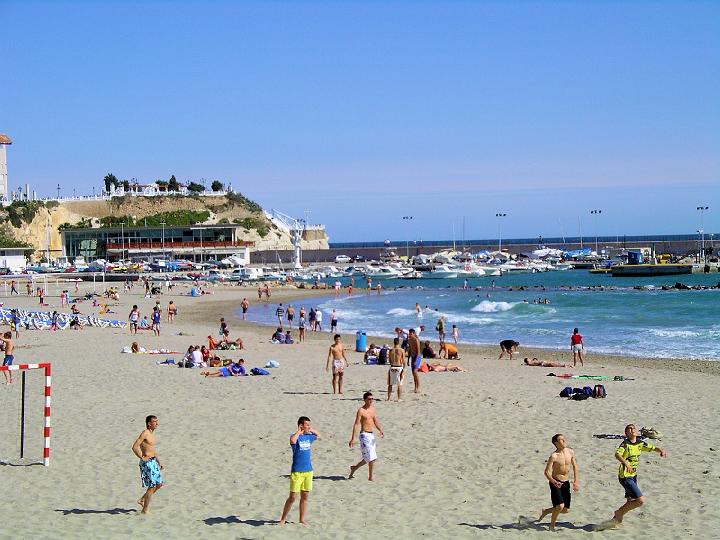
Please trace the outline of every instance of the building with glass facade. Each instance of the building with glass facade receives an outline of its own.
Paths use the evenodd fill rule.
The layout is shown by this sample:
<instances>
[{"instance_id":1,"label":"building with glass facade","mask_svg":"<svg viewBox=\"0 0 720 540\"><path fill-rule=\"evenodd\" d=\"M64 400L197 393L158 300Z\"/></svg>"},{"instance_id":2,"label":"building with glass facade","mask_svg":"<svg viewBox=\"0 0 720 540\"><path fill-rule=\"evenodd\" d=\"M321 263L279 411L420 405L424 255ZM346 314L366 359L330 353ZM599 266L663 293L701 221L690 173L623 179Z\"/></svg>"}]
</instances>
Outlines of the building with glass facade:
<instances>
[{"instance_id":1,"label":"building with glass facade","mask_svg":"<svg viewBox=\"0 0 720 540\"><path fill-rule=\"evenodd\" d=\"M226 225L169 226L141 227L115 227L67 229L61 231L63 255L71 259L82 255L88 262L97 259L105 259L109 261L157 258L183 259L198 262L221 259L237 253L248 252L255 242L240 239L246 234L242 226Z\"/></svg>"}]
</instances>

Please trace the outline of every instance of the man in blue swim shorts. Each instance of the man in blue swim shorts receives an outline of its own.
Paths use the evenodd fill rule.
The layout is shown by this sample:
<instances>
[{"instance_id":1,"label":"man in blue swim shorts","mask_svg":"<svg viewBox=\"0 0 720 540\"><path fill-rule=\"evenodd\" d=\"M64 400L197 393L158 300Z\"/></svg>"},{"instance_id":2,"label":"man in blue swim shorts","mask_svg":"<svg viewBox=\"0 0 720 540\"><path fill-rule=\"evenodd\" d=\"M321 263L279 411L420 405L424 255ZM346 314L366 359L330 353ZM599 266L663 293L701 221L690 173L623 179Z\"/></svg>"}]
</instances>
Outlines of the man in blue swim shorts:
<instances>
[{"instance_id":1,"label":"man in blue swim shorts","mask_svg":"<svg viewBox=\"0 0 720 540\"><path fill-rule=\"evenodd\" d=\"M290 478L290 493L284 505L281 517L279 521L281 525L285 524L290 511L298 493L300 493L299 518L300 523L307 524L305 517L309 494L312 489L313 471L311 461L311 446L314 441L320 439L320 434L311 427L311 423L309 417L301 416L298 420L298 429L290 438L290 445L292 449L293 457Z\"/></svg>"},{"instance_id":2,"label":"man in blue swim shorts","mask_svg":"<svg viewBox=\"0 0 720 540\"><path fill-rule=\"evenodd\" d=\"M411 369L414 383L414 392L419 393L420 389L419 370L422 362L421 343L414 328L408 329L408 347L407 351L408 355L408 365Z\"/></svg>"},{"instance_id":3,"label":"man in blue swim shorts","mask_svg":"<svg viewBox=\"0 0 720 540\"><path fill-rule=\"evenodd\" d=\"M3 366L11 366L14 360L14 343L12 339L12 332L6 331L0 339L3 343L4 347L4 355ZM8 370L3 371L6 380L6 384L12 384L12 371Z\"/></svg>"},{"instance_id":4,"label":"man in blue swim shorts","mask_svg":"<svg viewBox=\"0 0 720 540\"><path fill-rule=\"evenodd\" d=\"M145 494L138 500L138 504L142 507L141 513L148 514L152 495L163 486L163 480L161 471L163 468L156 453L156 441L154 432L158 425L158 421L157 417L153 415L146 416L146 428L138 437L132 447L132 451L140 460L139 465L141 476L141 482L143 487L147 488Z\"/></svg>"},{"instance_id":5,"label":"man in blue swim shorts","mask_svg":"<svg viewBox=\"0 0 720 540\"><path fill-rule=\"evenodd\" d=\"M645 499L637 484L637 469L641 453L653 451L659 453L661 457L667 457L666 451L647 442L638 439L638 432L635 424L630 424L625 427L625 439L616 451L615 456L620 463L618 478L625 491L626 502L615 511L612 521L616 524L622 523L625 513L644 505Z\"/></svg>"}]
</instances>

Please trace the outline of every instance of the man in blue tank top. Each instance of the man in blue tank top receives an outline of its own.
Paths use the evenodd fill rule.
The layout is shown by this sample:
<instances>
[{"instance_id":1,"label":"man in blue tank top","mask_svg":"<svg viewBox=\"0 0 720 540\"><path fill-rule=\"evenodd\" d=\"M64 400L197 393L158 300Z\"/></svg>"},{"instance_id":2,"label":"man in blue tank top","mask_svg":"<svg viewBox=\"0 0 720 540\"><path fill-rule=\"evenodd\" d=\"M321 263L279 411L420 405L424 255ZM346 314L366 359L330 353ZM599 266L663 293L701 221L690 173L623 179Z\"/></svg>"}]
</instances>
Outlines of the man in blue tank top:
<instances>
[{"instance_id":1,"label":"man in blue tank top","mask_svg":"<svg viewBox=\"0 0 720 540\"><path fill-rule=\"evenodd\" d=\"M309 417L301 416L298 420L298 429L290 438L290 445L292 449L293 457L290 478L290 493L284 505L282 515L279 521L281 525L285 524L286 520L298 493L300 493L299 516L299 522L306 525L305 516L309 494L312 489L313 471L311 461L311 446L314 441L320 439L320 434L311 427L311 423Z\"/></svg>"}]
</instances>

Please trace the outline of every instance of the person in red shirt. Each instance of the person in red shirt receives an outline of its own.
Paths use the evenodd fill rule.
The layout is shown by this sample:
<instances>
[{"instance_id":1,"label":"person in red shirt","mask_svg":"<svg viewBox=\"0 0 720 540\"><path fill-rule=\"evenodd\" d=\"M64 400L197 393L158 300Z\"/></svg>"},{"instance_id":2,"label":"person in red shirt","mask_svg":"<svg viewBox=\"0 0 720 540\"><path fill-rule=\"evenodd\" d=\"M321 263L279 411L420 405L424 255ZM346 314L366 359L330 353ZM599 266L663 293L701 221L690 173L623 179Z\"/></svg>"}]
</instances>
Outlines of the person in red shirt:
<instances>
[{"instance_id":1,"label":"person in red shirt","mask_svg":"<svg viewBox=\"0 0 720 540\"><path fill-rule=\"evenodd\" d=\"M570 346L573 353L573 366L575 368L578 358L582 367L584 365L583 360L583 353L584 345L582 336L579 332L578 328L574 328L573 333L570 339Z\"/></svg>"}]
</instances>

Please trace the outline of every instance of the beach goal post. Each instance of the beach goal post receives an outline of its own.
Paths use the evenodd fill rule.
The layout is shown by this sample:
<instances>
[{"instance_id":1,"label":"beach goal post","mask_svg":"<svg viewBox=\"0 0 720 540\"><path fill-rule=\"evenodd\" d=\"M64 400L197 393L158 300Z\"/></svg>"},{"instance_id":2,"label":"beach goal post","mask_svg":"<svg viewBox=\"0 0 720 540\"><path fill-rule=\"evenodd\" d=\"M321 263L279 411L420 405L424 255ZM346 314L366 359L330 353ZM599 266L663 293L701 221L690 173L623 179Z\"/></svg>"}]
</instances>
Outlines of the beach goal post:
<instances>
[{"instance_id":1,"label":"beach goal post","mask_svg":"<svg viewBox=\"0 0 720 540\"><path fill-rule=\"evenodd\" d=\"M2 405L6 418L12 417L12 411L17 407L19 422L19 446L9 453L18 452L18 457L0 455L0 464L9 465L19 465L42 464L49 467L50 451L50 419L51 397L51 363L40 363L36 364L24 364L5 366L0 366L0 371L15 375L13 383L2 390L9 390L1 393ZM34 369L44 373L44 407L42 411L42 442L43 446L42 460L25 457L27 453L33 453L27 443L36 439L39 432L35 433L34 418L39 418L39 409L33 406L35 392L30 389L25 376ZM2 429L2 438L9 441L15 437L12 435L13 427L6 423ZM33 430L34 437L28 437L30 433L28 427ZM18 388L19 398L11 389ZM2 453L8 453L7 449L2 446ZM10 401L14 401L15 405L11 406Z\"/></svg>"}]
</instances>

